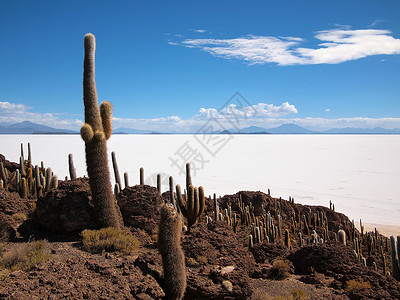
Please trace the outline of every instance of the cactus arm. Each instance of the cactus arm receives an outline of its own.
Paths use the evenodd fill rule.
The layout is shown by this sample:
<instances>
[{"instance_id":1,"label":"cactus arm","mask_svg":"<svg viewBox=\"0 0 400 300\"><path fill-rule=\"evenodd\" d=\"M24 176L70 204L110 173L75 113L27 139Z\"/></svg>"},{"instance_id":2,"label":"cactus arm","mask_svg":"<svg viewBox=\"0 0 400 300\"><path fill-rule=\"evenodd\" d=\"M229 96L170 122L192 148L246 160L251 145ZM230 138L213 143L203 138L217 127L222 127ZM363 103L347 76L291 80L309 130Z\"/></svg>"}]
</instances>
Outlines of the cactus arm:
<instances>
[{"instance_id":1,"label":"cactus arm","mask_svg":"<svg viewBox=\"0 0 400 300\"><path fill-rule=\"evenodd\" d=\"M91 142L94 136L94 133L92 128L90 124L85 123L81 128L80 133L82 138L86 144L87 144Z\"/></svg>"},{"instance_id":2,"label":"cactus arm","mask_svg":"<svg viewBox=\"0 0 400 300\"><path fill-rule=\"evenodd\" d=\"M111 137L112 131L112 108L111 104L107 101L105 101L101 103L100 108L100 112L103 128L104 134L105 132L105 137L107 140Z\"/></svg>"},{"instance_id":3,"label":"cactus arm","mask_svg":"<svg viewBox=\"0 0 400 300\"><path fill-rule=\"evenodd\" d=\"M200 186L198 190L199 194L199 210L198 217L200 218L204 212L205 208L205 201L204 190L202 186Z\"/></svg>"}]
</instances>

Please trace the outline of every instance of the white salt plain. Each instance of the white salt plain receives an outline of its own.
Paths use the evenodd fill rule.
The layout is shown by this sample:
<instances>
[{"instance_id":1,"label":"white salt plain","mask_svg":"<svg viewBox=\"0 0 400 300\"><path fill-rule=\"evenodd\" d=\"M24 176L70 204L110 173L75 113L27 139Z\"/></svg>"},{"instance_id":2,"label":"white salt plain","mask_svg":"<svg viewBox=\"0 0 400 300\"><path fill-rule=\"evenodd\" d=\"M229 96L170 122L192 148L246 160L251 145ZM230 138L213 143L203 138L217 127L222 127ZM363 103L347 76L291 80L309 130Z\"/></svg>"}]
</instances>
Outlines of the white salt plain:
<instances>
[{"instance_id":1,"label":"white salt plain","mask_svg":"<svg viewBox=\"0 0 400 300\"><path fill-rule=\"evenodd\" d=\"M194 185L204 187L206 194L222 195L235 193L241 190L260 190L266 192L269 187L273 196L287 199L291 195L297 203L328 206L330 200L335 204L336 210L345 214L358 223L360 217L369 229L376 227L387 235L400 233L400 135L211 135L113 135L108 143L108 150L116 152L119 169L122 179L124 171L129 173L130 186L139 182L139 168L144 166L146 182L154 185L156 173L166 174L162 185L165 191L168 186L167 175L172 175L176 183L185 184L185 175L179 172L187 160L192 161L192 169L198 169L192 176ZM0 135L0 151L8 160L18 161L20 150L20 143L24 143L26 154L28 141L31 144L33 163L39 165L42 160L61 179L68 175L68 154L73 153L78 176L86 175L84 144L79 135ZM110 169L112 174L110 154Z\"/></svg>"}]
</instances>

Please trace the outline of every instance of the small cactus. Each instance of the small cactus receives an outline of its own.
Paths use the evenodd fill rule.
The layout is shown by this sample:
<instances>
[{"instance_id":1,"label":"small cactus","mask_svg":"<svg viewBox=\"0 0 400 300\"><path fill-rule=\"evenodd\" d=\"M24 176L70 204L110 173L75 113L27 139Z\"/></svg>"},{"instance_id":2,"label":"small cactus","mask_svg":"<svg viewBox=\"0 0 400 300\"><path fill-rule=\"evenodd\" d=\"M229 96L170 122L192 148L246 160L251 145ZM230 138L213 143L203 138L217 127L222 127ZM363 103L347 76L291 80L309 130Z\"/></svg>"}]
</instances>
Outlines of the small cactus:
<instances>
[{"instance_id":1,"label":"small cactus","mask_svg":"<svg viewBox=\"0 0 400 300\"><path fill-rule=\"evenodd\" d=\"M285 246L290 249L291 247L289 232L286 228L285 233Z\"/></svg>"},{"instance_id":2,"label":"small cactus","mask_svg":"<svg viewBox=\"0 0 400 300\"><path fill-rule=\"evenodd\" d=\"M74 156L70 153L68 156L69 170L71 180L75 179L77 178L76 174L76 170L74 166L73 157ZM36 168L35 166L35 170L36 172Z\"/></svg>"},{"instance_id":3,"label":"small cactus","mask_svg":"<svg viewBox=\"0 0 400 300\"><path fill-rule=\"evenodd\" d=\"M1 178L3 182L3 186L6 190L8 188L8 184L6 171L3 165L3 162L0 162L0 168Z\"/></svg>"},{"instance_id":4,"label":"small cactus","mask_svg":"<svg viewBox=\"0 0 400 300\"><path fill-rule=\"evenodd\" d=\"M164 291L167 299L182 299L184 295L186 287L186 279L185 260L184 253L180 244L180 240L182 223L179 212L178 214L171 204L166 204L161 207L161 218L159 226L158 241L158 248L162 258L164 277Z\"/></svg>"},{"instance_id":5,"label":"small cactus","mask_svg":"<svg viewBox=\"0 0 400 300\"><path fill-rule=\"evenodd\" d=\"M157 174L157 189L160 194L162 193L161 186L161 175L159 174Z\"/></svg>"},{"instance_id":6,"label":"small cactus","mask_svg":"<svg viewBox=\"0 0 400 300\"><path fill-rule=\"evenodd\" d=\"M124 180L125 188L129 187L129 181L128 172L124 172Z\"/></svg>"},{"instance_id":7,"label":"small cactus","mask_svg":"<svg viewBox=\"0 0 400 300\"><path fill-rule=\"evenodd\" d=\"M399 252L400 236L397 236L397 244L396 242L396 238L393 236L390 237L391 253L391 259L392 275L396 280L400 281L400 265Z\"/></svg>"},{"instance_id":8,"label":"small cactus","mask_svg":"<svg viewBox=\"0 0 400 300\"><path fill-rule=\"evenodd\" d=\"M144 169L142 166L140 169L140 185L144 185L145 184L144 181Z\"/></svg>"},{"instance_id":9,"label":"small cactus","mask_svg":"<svg viewBox=\"0 0 400 300\"><path fill-rule=\"evenodd\" d=\"M115 182L116 183L118 183L121 188L122 186L119 171L117 162L116 157L116 155L114 151L113 150L111 154L112 160L112 164L114 172Z\"/></svg>"},{"instance_id":10,"label":"small cactus","mask_svg":"<svg viewBox=\"0 0 400 300\"><path fill-rule=\"evenodd\" d=\"M346 234L344 230L340 229L338 232L338 241L345 246L346 246Z\"/></svg>"}]
</instances>

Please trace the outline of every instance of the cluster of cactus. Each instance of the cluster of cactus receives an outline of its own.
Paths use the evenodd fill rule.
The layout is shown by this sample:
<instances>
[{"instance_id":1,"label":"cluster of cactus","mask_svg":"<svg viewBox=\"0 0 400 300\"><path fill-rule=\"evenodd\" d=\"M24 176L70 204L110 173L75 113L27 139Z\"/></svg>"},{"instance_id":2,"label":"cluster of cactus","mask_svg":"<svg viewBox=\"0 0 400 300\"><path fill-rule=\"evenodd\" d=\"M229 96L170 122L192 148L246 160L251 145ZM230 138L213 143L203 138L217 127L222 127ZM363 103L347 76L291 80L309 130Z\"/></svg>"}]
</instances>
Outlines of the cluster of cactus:
<instances>
[{"instance_id":1,"label":"cluster of cactus","mask_svg":"<svg viewBox=\"0 0 400 300\"><path fill-rule=\"evenodd\" d=\"M25 199L29 198L36 199L51 189L58 187L58 180L57 176L53 174L51 168L44 168L43 161L40 168L38 165L32 166L32 158L30 144L28 142L28 159L25 161L23 149L23 144L21 144L21 153L19 161L19 167L13 172L11 172L5 168L2 162L0 162L1 186L6 189L15 190L20 196L20 197Z\"/></svg>"},{"instance_id":2,"label":"cluster of cactus","mask_svg":"<svg viewBox=\"0 0 400 300\"><path fill-rule=\"evenodd\" d=\"M85 143L86 162L93 202L96 220L99 227L111 227L118 228L122 227L119 208L118 207L112 189L110 179L110 173L108 168L107 147L106 141L110 138L112 131L112 107L110 103L106 101L102 102L99 109L98 105L95 78L95 37L91 34L86 34L84 40L85 55L84 62L84 70L83 87L84 93L85 123L81 129L81 136Z\"/></svg>"}]
</instances>

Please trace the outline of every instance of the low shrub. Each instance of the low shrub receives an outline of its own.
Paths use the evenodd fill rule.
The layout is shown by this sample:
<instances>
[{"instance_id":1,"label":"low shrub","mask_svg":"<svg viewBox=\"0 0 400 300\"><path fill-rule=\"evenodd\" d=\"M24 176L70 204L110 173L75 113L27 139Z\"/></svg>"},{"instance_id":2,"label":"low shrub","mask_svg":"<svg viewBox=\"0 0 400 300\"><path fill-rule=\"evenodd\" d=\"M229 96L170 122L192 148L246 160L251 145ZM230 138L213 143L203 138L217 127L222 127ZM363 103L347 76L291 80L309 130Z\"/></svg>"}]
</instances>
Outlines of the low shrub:
<instances>
[{"instance_id":1,"label":"low shrub","mask_svg":"<svg viewBox=\"0 0 400 300\"><path fill-rule=\"evenodd\" d=\"M110 227L108 228L103 228L99 230L84 230L81 234L83 238L83 248L87 251L92 253L115 252L126 254L130 254L134 252L139 246L139 241L130 233Z\"/></svg>"},{"instance_id":2,"label":"low shrub","mask_svg":"<svg viewBox=\"0 0 400 300\"><path fill-rule=\"evenodd\" d=\"M270 278L273 279L277 280L281 280L285 279L289 277L290 266L289 265L286 261L280 259L276 259L273 263L273 265L270 271Z\"/></svg>"},{"instance_id":3,"label":"low shrub","mask_svg":"<svg viewBox=\"0 0 400 300\"><path fill-rule=\"evenodd\" d=\"M366 282L361 279L357 281L355 280L350 280L346 282L346 286L345 291L348 292L352 292L364 289L370 289L371 287L370 283L368 282Z\"/></svg>"},{"instance_id":4,"label":"low shrub","mask_svg":"<svg viewBox=\"0 0 400 300\"><path fill-rule=\"evenodd\" d=\"M0 258L0 267L12 271L18 270L27 271L31 270L35 265L42 261L46 260L50 258L50 253L47 241L42 240L26 243L21 243L13 244L8 250L4 252Z\"/></svg>"}]
</instances>

